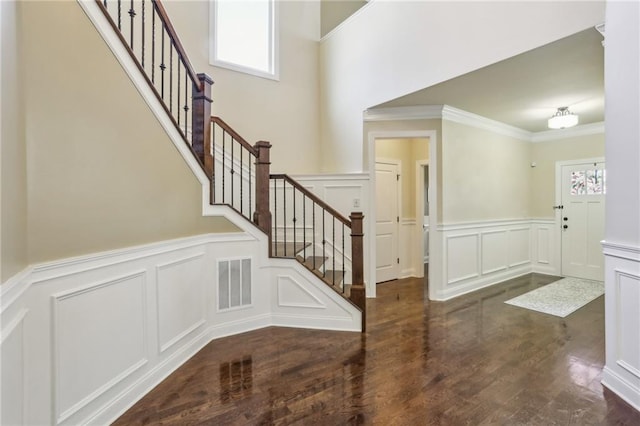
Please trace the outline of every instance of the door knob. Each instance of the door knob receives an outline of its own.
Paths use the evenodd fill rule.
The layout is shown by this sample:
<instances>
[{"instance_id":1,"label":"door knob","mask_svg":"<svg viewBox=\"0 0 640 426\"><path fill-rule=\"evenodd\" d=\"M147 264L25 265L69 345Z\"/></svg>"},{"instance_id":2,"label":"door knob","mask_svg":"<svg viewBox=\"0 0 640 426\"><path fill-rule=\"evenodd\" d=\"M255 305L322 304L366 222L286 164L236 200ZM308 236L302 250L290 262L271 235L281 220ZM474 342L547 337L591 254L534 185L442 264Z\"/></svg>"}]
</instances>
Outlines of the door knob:
<instances>
[{"instance_id":1,"label":"door knob","mask_svg":"<svg viewBox=\"0 0 640 426\"><path fill-rule=\"evenodd\" d=\"M564 221L568 221L568 217L564 217L563 219Z\"/></svg>"},{"instance_id":2,"label":"door knob","mask_svg":"<svg viewBox=\"0 0 640 426\"><path fill-rule=\"evenodd\" d=\"M563 227L564 229L568 229L568 225L564 224L566 225L563 225Z\"/></svg>"}]
</instances>

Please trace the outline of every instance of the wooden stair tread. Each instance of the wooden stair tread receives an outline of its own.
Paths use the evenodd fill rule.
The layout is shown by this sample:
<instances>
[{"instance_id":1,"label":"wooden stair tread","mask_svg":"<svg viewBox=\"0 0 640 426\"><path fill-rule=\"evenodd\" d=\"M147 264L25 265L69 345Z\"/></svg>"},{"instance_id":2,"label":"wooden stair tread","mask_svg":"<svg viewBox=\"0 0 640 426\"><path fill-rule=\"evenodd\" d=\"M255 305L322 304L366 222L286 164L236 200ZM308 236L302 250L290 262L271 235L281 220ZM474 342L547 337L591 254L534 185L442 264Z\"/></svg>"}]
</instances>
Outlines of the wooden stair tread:
<instances>
[{"instance_id":1,"label":"wooden stair tread","mask_svg":"<svg viewBox=\"0 0 640 426\"><path fill-rule=\"evenodd\" d=\"M272 249L272 257L289 258L296 258L296 254L303 250L307 247L311 245L311 243L297 242L278 242L273 244Z\"/></svg>"},{"instance_id":2,"label":"wooden stair tread","mask_svg":"<svg viewBox=\"0 0 640 426\"><path fill-rule=\"evenodd\" d=\"M326 270L323 272L317 270L313 272L329 285L340 288L342 281L344 277L344 272L340 270Z\"/></svg>"},{"instance_id":3,"label":"wooden stair tread","mask_svg":"<svg viewBox=\"0 0 640 426\"><path fill-rule=\"evenodd\" d=\"M311 270L316 270L320 268L326 261L329 258L325 256L309 256L302 262L304 266Z\"/></svg>"}]
</instances>

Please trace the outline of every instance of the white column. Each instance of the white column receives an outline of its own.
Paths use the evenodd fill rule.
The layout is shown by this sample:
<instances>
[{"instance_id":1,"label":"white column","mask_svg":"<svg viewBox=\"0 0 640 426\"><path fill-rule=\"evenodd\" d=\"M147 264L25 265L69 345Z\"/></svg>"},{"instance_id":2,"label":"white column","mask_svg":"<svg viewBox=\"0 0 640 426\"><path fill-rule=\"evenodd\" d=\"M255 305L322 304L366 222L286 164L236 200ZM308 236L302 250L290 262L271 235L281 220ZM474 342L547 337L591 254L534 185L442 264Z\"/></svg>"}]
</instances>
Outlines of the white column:
<instances>
[{"instance_id":1,"label":"white column","mask_svg":"<svg viewBox=\"0 0 640 426\"><path fill-rule=\"evenodd\" d=\"M606 148L607 176L606 224L604 248L605 258L605 302L606 362L602 383L640 411L640 86L640 3L636 1L609 1L607 3L605 35Z\"/></svg>"}]
</instances>

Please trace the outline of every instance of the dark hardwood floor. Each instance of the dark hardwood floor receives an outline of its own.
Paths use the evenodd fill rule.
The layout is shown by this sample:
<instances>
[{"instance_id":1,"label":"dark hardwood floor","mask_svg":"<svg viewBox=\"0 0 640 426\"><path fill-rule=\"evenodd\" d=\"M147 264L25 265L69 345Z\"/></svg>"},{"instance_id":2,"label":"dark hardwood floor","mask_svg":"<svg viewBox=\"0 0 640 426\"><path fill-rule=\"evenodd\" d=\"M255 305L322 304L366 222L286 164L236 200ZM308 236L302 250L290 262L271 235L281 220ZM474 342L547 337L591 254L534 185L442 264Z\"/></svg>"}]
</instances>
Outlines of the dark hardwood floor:
<instances>
[{"instance_id":1,"label":"dark hardwood floor","mask_svg":"<svg viewBox=\"0 0 640 426\"><path fill-rule=\"evenodd\" d=\"M381 425L640 425L640 414L600 385L604 357L604 310L602 296L564 319L507 305L504 301L557 279L535 274L512 280L447 302L430 302L423 299L422 279L406 279L378 285L378 299L368 299L368 332L364 334L279 328L269 328L213 341L129 410L114 424L233 425L310 424L321 425L372 424Z\"/></svg>"}]
</instances>

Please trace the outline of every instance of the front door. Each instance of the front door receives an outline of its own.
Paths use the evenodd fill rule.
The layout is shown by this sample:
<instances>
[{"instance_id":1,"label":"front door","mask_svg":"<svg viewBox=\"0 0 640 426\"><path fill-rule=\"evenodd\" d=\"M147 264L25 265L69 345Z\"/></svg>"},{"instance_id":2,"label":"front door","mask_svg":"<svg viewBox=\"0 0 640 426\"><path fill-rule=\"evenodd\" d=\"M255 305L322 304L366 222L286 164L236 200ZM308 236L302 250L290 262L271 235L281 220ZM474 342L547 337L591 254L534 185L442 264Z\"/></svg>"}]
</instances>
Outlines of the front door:
<instances>
[{"instance_id":1,"label":"front door","mask_svg":"<svg viewBox=\"0 0 640 426\"><path fill-rule=\"evenodd\" d=\"M562 274L568 276L603 281L604 277L604 258L601 245L604 235L605 177L605 162L591 162L579 164L563 165L561 170L562 188L560 208L561 245L562 261Z\"/></svg>"},{"instance_id":2,"label":"front door","mask_svg":"<svg viewBox=\"0 0 640 426\"><path fill-rule=\"evenodd\" d=\"M398 222L399 218L398 205L398 186L399 164L376 162L376 174L375 187L376 193L376 283L397 279L399 275L398 252Z\"/></svg>"}]
</instances>

